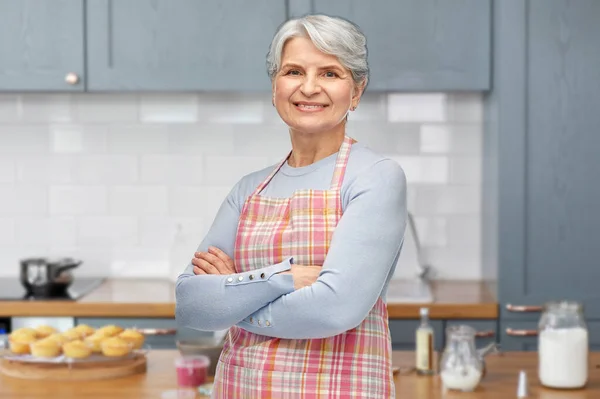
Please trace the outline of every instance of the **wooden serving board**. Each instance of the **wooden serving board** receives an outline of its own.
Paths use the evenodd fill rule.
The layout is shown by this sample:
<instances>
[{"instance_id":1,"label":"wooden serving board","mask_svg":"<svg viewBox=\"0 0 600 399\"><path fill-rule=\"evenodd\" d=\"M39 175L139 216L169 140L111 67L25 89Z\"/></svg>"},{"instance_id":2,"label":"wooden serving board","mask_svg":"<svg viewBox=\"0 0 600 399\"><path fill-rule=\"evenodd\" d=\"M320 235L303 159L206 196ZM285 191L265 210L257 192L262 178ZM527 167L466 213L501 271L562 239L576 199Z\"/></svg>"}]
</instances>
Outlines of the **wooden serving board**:
<instances>
[{"instance_id":1,"label":"wooden serving board","mask_svg":"<svg viewBox=\"0 0 600 399\"><path fill-rule=\"evenodd\" d=\"M4 358L0 360L0 372L8 376L25 379L64 381L75 381L96 380L116 378L146 372L147 366L147 360L145 354L134 354L133 356L123 359L83 362L74 362L70 363L66 362L55 363L47 362L26 362Z\"/></svg>"}]
</instances>

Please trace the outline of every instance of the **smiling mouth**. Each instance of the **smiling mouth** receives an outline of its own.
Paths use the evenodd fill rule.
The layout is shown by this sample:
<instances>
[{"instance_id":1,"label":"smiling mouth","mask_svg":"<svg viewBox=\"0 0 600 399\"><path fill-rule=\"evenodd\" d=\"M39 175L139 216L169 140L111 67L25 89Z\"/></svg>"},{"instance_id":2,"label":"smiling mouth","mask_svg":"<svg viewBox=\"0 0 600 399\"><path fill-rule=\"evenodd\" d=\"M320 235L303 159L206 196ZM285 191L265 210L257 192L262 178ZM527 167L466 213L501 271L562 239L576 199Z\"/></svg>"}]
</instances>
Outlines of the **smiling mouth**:
<instances>
[{"instance_id":1,"label":"smiling mouth","mask_svg":"<svg viewBox=\"0 0 600 399\"><path fill-rule=\"evenodd\" d=\"M303 111L309 111L311 112L318 111L322 110L328 106L329 105L319 104L314 104L298 103L294 103L295 107L300 110Z\"/></svg>"}]
</instances>

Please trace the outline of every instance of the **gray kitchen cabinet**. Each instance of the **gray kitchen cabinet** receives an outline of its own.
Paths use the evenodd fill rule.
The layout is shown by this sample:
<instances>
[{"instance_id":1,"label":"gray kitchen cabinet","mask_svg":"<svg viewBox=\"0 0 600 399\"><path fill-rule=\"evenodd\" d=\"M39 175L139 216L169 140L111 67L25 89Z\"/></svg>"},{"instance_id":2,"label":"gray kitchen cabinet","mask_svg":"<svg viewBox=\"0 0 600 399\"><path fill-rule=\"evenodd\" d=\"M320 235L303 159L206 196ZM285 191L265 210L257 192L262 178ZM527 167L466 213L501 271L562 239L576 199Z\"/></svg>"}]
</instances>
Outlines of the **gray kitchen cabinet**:
<instances>
[{"instance_id":1,"label":"gray kitchen cabinet","mask_svg":"<svg viewBox=\"0 0 600 399\"><path fill-rule=\"evenodd\" d=\"M253 1L237 0L182 0L175 2L167 0L114 1L109 0L88 0L87 5L87 33L88 91L196 91L200 90L223 91L271 91L271 84L266 71L265 57L272 38L278 26L286 20L286 3L282 1L260 0Z\"/></svg>"},{"instance_id":2,"label":"gray kitchen cabinet","mask_svg":"<svg viewBox=\"0 0 600 399\"><path fill-rule=\"evenodd\" d=\"M520 321L506 320L501 323L500 334L500 339L503 351L537 351L538 347L538 334L537 336L538 325L538 321ZM587 325L589 337L589 346L591 351L596 351L600 350L600 320L587 320Z\"/></svg>"},{"instance_id":3,"label":"gray kitchen cabinet","mask_svg":"<svg viewBox=\"0 0 600 399\"><path fill-rule=\"evenodd\" d=\"M541 313L535 309L550 300L570 299L582 302L587 320L600 319L598 248L600 237L600 187L597 183L600 166L600 136L597 131L600 123L600 49L597 42L600 35L600 2L593 0L572 2L564 0L529 0L521 2L494 2L494 89L487 100L486 109L487 130L484 135L483 194L483 240L484 264L498 270L498 288L502 325L514 321L537 321Z\"/></svg>"},{"instance_id":4,"label":"gray kitchen cabinet","mask_svg":"<svg viewBox=\"0 0 600 399\"><path fill-rule=\"evenodd\" d=\"M427 0L378 0L374 1L354 0L313 0L314 12L345 18L357 24L366 35L371 73L369 91L430 91L485 90L490 89L491 37L491 0L455 0L449 1ZM296 8L300 8L302 2L297 2Z\"/></svg>"},{"instance_id":5,"label":"gray kitchen cabinet","mask_svg":"<svg viewBox=\"0 0 600 399\"><path fill-rule=\"evenodd\" d=\"M411 351L415 350L416 340L415 333L420 324L420 320L404 320L394 319L389 321L389 326L391 337L393 350L404 350ZM443 320L430 320L430 324L434 331L434 349L440 352L443 348Z\"/></svg>"},{"instance_id":6,"label":"gray kitchen cabinet","mask_svg":"<svg viewBox=\"0 0 600 399\"><path fill-rule=\"evenodd\" d=\"M457 325L467 325L475 329L476 333L475 344L478 349L490 344L493 342L499 342L498 331L498 324L496 320L473 320L467 319L463 320L459 319L453 319L451 320L446 320L444 324L444 335L447 327ZM445 335L444 336L444 347L447 342L447 336Z\"/></svg>"},{"instance_id":7,"label":"gray kitchen cabinet","mask_svg":"<svg viewBox=\"0 0 600 399\"><path fill-rule=\"evenodd\" d=\"M53 91L76 92L84 90L84 19L83 2L79 0L58 0L47 2L32 0L0 0L0 91Z\"/></svg>"},{"instance_id":8,"label":"gray kitchen cabinet","mask_svg":"<svg viewBox=\"0 0 600 399\"><path fill-rule=\"evenodd\" d=\"M152 329L163 330L168 333L164 335L147 335L145 343L149 345L151 349L176 349L176 340L201 336L212 336L212 333L193 330L179 327L174 318L84 318L76 318L75 325L86 324L96 328L110 324L114 324L126 328Z\"/></svg>"}]
</instances>

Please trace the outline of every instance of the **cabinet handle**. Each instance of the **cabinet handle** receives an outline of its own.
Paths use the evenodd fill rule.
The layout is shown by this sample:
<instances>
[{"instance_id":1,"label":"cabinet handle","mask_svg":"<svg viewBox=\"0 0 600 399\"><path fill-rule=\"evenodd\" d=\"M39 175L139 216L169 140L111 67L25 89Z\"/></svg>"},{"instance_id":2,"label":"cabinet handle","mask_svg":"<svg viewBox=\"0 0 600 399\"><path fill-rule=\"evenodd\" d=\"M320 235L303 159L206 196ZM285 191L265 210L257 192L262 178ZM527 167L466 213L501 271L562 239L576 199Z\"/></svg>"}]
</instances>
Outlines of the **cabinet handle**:
<instances>
[{"instance_id":1,"label":"cabinet handle","mask_svg":"<svg viewBox=\"0 0 600 399\"><path fill-rule=\"evenodd\" d=\"M507 310L513 312L540 312L543 310L542 306L537 306L517 305L507 304L506 307Z\"/></svg>"},{"instance_id":2,"label":"cabinet handle","mask_svg":"<svg viewBox=\"0 0 600 399\"><path fill-rule=\"evenodd\" d=\"M79 81L79 76L75 73L74 73L70 72L72 73L67 73L67 75L65 77L65 82L71 85L74 85L78 83Z\"/></svg>"},{"instance_id":3,"label":"cabinet handle","mask_svg":"<svg viewBox=\"0 0 600 399\"><path fill-rule=\"evenodd\" d=\"M137 329L135 330L142 334L148 336L157 336L172 335L176 335L177 333L177 329L160 329L149 328L145 329Z\"/></svg>"},{"instance_id":4,"label":"cabinet handle","mask_svg":"<svg viewBox=\"0 0 600 399\"><path fill-rule=\"evenodd\" d=\"M515 330L511 328L507 328L506 330L506 334L510 336L530 337L539 335L537 330Z\"/></svg>"},{"instance_id":5,"label":"cabinet handle","mask_svg":"<svg viewBox=\"0 0 600 399\"><path fill-rule=\"evenodd\" d=\"M495 332L492 330L488 330L490 331L479 331L475 333L475 337L478 338L486 338L493 337L495 336Z\"/></svg>"}]
</instances>

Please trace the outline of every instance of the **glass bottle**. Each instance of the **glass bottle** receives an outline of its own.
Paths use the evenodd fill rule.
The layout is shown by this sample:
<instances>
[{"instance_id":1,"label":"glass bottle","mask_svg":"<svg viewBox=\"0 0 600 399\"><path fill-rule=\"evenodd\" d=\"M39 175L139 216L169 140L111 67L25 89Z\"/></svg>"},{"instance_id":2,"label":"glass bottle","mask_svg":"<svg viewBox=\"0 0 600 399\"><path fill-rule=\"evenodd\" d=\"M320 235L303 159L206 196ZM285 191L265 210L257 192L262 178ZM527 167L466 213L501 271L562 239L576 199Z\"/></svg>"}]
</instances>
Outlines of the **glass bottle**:
<instances>
[{"instance_id":1,"label":"glass bottle","mask_svg":"<svg viewBox=\"0 0 600 399\"><path fill-rule=\"evenodd\" d=\"M580 388L586 385L588 378L588 362L589 344L588 331L584 317L582 304L572 301L553 301L545 304L539 323L538 348L538 370L540 382L546 387L568 389Z\"/></svg>"},{"instance_id":2,"label":"glass bottle","mask_svg":"<svg viewBox=\"0 0 600 399\"><path fill-rule=\"evenodd\" d=\"M416 372L420 375L433 375L435 371L434 368L434 349L433 345L434 337L434 331L429 322L429 308L421 308L420 311L421 322L415 333L416 337Z\"/></svg>"},{"instance_id":3,"label":"glass bottle","mask_svg":"<svg viewBox=\"0 0 600 399\"><path fill-rule=\"evenodd\" d=\"M446 332L447 342L441 359L440 368L440 374L444 387L447 389L469 392L474 390L481 380L483 372L483 360L477 351L475 345L475 336L476 332L472 327L465 325L448 326Z\"/></svg>"}]
</instances>

